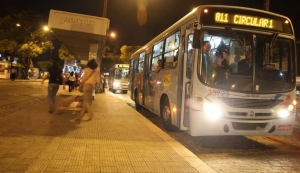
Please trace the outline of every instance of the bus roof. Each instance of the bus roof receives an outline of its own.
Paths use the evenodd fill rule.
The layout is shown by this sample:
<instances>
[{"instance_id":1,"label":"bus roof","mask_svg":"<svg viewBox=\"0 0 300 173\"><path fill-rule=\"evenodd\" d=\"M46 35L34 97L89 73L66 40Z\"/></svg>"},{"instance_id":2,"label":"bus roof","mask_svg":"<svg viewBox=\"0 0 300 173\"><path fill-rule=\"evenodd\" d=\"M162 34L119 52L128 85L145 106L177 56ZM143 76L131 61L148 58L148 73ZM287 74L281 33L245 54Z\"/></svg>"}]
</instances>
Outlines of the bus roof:
<instances>
[{"instance_id":1,"label":"bus roof","mask_svg":"<svg viewBox=\"0 0 300 173\"><path fill-rule=\"evenodd\" d=\"M253 8L237 6L217 5L200 5L187 14L161 33L153 39L147 43L141 48L132 54L132 58L137 54L143 51L149 47L150 46L156 43L167 36L172 32L175 32L173 31L180 28L180 26L181 26L189 20L195 18L195 21L199 21L199 17L202 11L202 9L207 8L222 8L226 9L227 8L240 10L251 11L267 14L278 17L283 18L284 18L289 21L290 25L291 23L291 22L289 18L283 15L263 10ZM291 25L293 33L294 33L294 31L292 25Z\"/></svg>"}]
</instances>

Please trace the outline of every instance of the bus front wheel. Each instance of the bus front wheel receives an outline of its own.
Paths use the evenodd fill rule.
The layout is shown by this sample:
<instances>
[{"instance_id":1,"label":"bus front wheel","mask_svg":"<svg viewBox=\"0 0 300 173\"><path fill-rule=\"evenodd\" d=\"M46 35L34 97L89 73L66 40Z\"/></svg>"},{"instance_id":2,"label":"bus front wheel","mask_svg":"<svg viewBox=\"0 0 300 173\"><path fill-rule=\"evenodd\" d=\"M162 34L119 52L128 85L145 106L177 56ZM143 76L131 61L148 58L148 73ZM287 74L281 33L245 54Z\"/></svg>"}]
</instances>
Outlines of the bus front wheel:
<instances>
[{"instance_id":1,"label":"bus front wheel","mask_svg":"<svg viewBox=\"0 0 300 173\"><path fill-rule=\"evenodd\" d=\"M177 129L173 124L172 126L171 117L171 109L169 101L167 98L165 98L162 105L161 110L161 116L165 130L170 131L176 131Z\"/></svg>"}]
</instances>

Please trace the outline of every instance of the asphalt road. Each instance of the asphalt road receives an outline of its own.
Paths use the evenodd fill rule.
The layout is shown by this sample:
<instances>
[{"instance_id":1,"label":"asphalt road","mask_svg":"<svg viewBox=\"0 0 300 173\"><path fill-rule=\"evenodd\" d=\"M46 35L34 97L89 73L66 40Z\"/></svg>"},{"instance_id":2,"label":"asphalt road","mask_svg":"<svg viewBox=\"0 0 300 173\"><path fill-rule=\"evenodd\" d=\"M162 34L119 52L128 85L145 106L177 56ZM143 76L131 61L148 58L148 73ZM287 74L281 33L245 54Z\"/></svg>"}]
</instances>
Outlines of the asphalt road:
<instances>
[{"instance_id":1,"label":"asphalt road","mask_svg":"<svg viewBox=\"0 0 300 173\"><path fill-rule=\"evenodd\" d=\"M172 137L182 144L196 155L208 165L218 172L222 173L243 172L249 173L264 172L268 173L272 172L300 173L300 123L298 119L294 129L293 135L289 136L227 136L205 137L192 137L185 132L166 132ZM47 90L47 84L41 85L40 82L13 82L0 80L0 87L1 91L0 102L0 118L3 116L8 116L12 113L21 109L23 109L32 104L46 100ZM155 115L146 110L143 110L139 112L142 114L159 127L164 130L160 119ZM114 95L134 109L134 104L126 94L117 93ZM68 96L68 90L60 92L59 100L66 99L71 103L72 101Z\"/></svg>"}]
</instances>

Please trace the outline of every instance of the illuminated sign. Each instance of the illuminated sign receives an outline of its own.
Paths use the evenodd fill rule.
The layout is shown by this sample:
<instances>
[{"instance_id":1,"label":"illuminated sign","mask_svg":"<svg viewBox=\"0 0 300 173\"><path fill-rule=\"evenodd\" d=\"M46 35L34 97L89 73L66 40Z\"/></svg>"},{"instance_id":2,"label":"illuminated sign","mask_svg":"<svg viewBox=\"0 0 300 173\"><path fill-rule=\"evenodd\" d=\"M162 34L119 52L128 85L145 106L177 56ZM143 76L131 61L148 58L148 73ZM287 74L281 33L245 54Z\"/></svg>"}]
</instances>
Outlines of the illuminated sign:
<instances>
[{"instance_id":1,"label":"illuminated sign","mask_svg":"<svg viewBox=\"0 0 300 173\"><path fill-rule=\"evenodd\" d=\"M214 16L214 20L216 23L231 24L238 25L251 26L263 28L279 30L281 31L283 30L281 21L268 18L252 16L240 14L235 14L219 12L215 12Z\"/></svg>"}]
</instances>

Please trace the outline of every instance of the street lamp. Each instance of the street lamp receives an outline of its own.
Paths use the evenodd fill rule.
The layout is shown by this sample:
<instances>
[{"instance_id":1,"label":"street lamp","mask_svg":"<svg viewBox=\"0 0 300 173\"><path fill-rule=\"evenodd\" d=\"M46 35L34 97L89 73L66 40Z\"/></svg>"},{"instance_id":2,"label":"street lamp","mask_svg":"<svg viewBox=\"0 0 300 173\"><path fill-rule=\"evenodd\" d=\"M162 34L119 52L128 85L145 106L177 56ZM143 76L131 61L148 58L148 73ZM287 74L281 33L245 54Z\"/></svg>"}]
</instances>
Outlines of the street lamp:
<instances>
[{"instance_id":1,"label":"street lamp","mask_svg":"<svg viewBox=\"0 0 300 173\"><path fill-rule=\"evenodd\" d=\"M49 27L47 26L43 26L43 27L36 30L32 32L30 32L27 28L23 27L21 28L24 28L28 33L28 35L29 33L32 38L33 34L43 29L45 31L49 31ZM21 27L21 26L18 22L16 25L17 27Z\"/></svg>"},{"instance_id":2,"label":"street lamp","mask_svg":"<svg viewBox=\"0 0 300 173\"><path fill-rule=\"evenodd\" d=\"M116 36L116 35L113 31L111 34L110 32L110 36L111 38L115 38Z\"/></svg>"}]
</instances>

